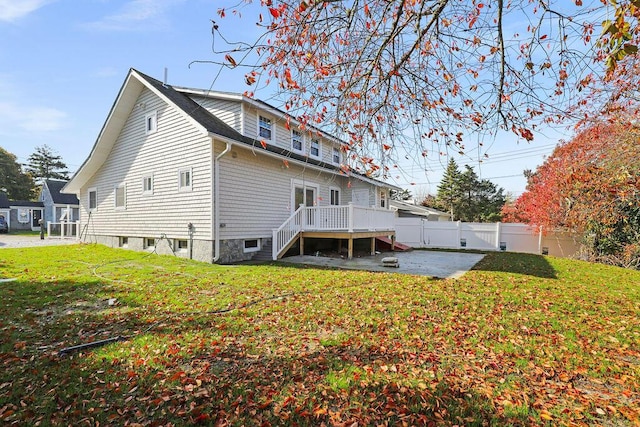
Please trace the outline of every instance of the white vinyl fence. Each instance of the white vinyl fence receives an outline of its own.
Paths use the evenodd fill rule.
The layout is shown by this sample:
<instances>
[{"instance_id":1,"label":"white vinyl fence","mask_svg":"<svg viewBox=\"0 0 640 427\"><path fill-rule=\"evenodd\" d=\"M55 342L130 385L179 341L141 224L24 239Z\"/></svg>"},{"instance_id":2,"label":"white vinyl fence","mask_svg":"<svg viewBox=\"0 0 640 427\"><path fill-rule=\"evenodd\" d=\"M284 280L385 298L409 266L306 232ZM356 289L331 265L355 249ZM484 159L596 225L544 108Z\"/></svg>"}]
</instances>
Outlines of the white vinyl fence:
<instances>
[{"instance_id":1,"label":"white vinyl fence","mask_svg":"<svg viewBox=\"0 0 640 427\"><path fill-rule=\"evenodd\" d=\"M47 222L47 234L48 238L59 238L66 239L79 238L79 229L80 225L79 220L75 222Z\"/></svg>"},{"instance_id":2,"label":"white vinyl fence","mask_svg":"<svg viewBox=\"0 0 640 427\"><path fill-rule=\"evenodd\" d=\"M543 233L541 229L524 224L502 223L470 223L443 221L429 221L419 218L402 218L395 218L396 240L401 243L417 248L441 248L507 251L540 254L546 254L563 257L573 256L578 250L578 245L573 236L561 233Z\"/></svg>"}]
</instances>

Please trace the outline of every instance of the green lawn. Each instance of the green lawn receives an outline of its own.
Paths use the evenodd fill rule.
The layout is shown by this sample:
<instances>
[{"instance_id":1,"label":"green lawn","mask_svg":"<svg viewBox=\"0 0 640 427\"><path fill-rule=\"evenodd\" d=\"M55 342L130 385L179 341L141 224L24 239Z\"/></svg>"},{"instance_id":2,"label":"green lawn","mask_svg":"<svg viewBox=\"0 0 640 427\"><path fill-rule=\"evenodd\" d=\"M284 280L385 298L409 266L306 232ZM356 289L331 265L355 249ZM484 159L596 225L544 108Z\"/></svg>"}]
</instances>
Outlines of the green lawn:
<instances>
[{"instance_id":1,"label":"green lawn","mask_svg":"<svg viewBox=\"0 0 640 427\"><path fill-rule=\"evenodd\" d=\"M209 425L422 425L578 425L639 426L640 388L640 272L536 255L492 253L460 280L441 280L395 274L297 268L283 265L219 266L92 245L72 246L0 250L0 278L17 278L11 282L0 282L0 423L22 425L126 425L204 424ZM119 336L121 340L108 345L60 354L60 349Z\"/></svg>"}]
</instances>

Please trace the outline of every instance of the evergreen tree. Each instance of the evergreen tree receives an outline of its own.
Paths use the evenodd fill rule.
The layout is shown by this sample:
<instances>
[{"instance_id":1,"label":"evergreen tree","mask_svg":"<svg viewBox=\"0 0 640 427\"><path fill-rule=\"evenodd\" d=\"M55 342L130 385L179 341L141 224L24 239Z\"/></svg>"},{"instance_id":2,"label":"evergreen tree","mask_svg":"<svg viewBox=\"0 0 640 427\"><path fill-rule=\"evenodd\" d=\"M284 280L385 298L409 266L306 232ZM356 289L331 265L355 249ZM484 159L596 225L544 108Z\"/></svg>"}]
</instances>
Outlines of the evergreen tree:
<instances>
[{"instance_id":1,"label":"evergreen tree","mask_svg":"<svg viewBox=\"0 0 640 427\"><path fill-rule=\"evenodd\" d=\"M436 201L441 208L448 210L453 220L458 220L466 222L493 222L501 220L501 211L505 201L504 190L486 179L481 180L471 166L466 165L464 172L460 172L454 160L450 160L447 169L439 186Z\"/></svg>"},{"instance_id":2,"label":"evergreen tree","mask_svg":"<svg viewBox=\"0 0 640 427\"><path fill-rule=\"evenodd\" d=\"M36 147L35 151L28 159L27 170L37 182L41 182L45 179L67 179L69 178L66 164L62 160L61 156L57 155L52 149L46 145Z\"/></svg>"},{"instance_id":3,"label":"evergreen tree","mask_svg":"<svg viewBox=\"0 0 640 427\"><path fill-rule=\"evenodd\" d=\"M0 191L4 191L9 199L16 200L28 200L32 198L34 194L34 183L32 177L28 174L24 173L21 166L17 161L17 157L13 154L8 152L0 147Z\"/></svg>"},{"instance_id":4,"label":"evergreen tree","mask_svg":"<svg viewBox=\"0 0 640 427\"><path fill-rule=\"evenodd\" d=\"M452 220L456 220L456 211L459 203L461 174L457 164L454 159L450 159L448 163L447 168L437 189L437 193L436 198L437 202L442 209L447 211L450 215Z\"/></svg>"}]
</instances>

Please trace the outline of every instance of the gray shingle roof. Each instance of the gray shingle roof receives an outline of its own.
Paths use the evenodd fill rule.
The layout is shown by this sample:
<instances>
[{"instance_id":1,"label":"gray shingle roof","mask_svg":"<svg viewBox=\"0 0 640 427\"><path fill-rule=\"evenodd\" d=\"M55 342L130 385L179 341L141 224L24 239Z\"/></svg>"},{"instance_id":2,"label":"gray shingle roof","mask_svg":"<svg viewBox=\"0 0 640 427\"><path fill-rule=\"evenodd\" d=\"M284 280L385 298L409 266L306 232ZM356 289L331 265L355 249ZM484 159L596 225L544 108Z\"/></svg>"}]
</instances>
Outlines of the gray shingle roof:
<instances>
[{"instance_id":1,"label":"gray shingle roof","mask_svg":"<svg viewBox=\"0 0 640 427\"><path fill-rule=\"evenodd\" d=\"M75 205L79 205L79 201L75 194L65 194L61 193L62 188L66 185L67 181L59 180L54 180L48 179L44 181L47 188L48 188L52 198L54 204Z\"/></svg>"}]
</instances>

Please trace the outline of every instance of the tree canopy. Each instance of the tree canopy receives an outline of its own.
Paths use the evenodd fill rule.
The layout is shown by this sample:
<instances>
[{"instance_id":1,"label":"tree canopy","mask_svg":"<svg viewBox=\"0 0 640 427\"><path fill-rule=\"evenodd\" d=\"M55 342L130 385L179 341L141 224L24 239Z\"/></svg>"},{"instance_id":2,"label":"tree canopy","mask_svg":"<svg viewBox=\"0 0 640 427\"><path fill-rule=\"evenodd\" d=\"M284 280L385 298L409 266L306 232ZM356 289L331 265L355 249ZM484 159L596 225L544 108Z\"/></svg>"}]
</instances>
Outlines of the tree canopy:
<instances>
[{"instance_id":1,"label":"tree canopy","mask_svg":"<svg viewBox=\"0 0 640 427\"><path fill-rule=\"evenodd\" d=\"M560 121L570 115L576 120L591 111L600 111L592 103L609 103L607 88L611 80L630 72L626 62L637 52L639 0L604 1L490 0L485 1L427 0L260 0L261 13L256 18L264 33L254 42L228 42L224 37L224 21L214 27L214 50L225 57L220 62L229 67L248 67L245 78L251 95L255 89L273 82L280 88L283 106L307 128L313 126L326 128L347 141L348 160L353 168L372 174L387 175L401 156L437 156L451 151L465 153L503 129L529 142L539 124ZM244 15L251 0L218 9L219 16Z\"/></svg>"},{"instance_id":2,"label":"tree canopy","mask_svg":"<svg viewBox=\"0 0 640 427\"><path fill-rule=\"evenodd\" d=\"M45 179L67 179L69 178L66 164L62 161L62 157L56 154L54 150L45 144L45 145L37 147L28 159L27 170L36 181L40 182Z\"/></svg>"},{"instance_id":3,"label":"tree canopy","mask_svg":"<svg viewBox=\"0 0 640 427\"><path fill-rule=\"evenodd\" d=\"M501 210L505 202L503 190L488 180L479 178L471 166L466 165L464 171L460 171L457 164L454 160L450 160L442 180L438 188L435 207L449 212L453 220L457 220L469 222L492 222L501 220Z\"/></svg>"},{"instance_id":4,"label":"tree canopy","mask_svg":"<svg viewBox=\"0 0 640 427\"><path fill-rule=\"evenodd\" d=\"M563 227L586 236L588 248L594 251L597 257L616 257L621 265L640 267L640 161L640 129L636 124L625 121L611 122L607 121L592 125L576 135L572 140L559 144L549 158L530 176L526 192L503 211L507 220L525 222L550 228Z\"/></svg>"},{"instance_id":5,"label":"tree canopy","mask_svg":"<svg viewBox=\"0 0 640 427\"><path fill-rule=\"evenodd\" d=\"M33 180L28 173L24 173L21 166L17 161L17 157L0 147L0 191L6 192L8 198L14 200L28 200L32 198L34 191L34 185Z\"/></svg>"}]
</instances>

